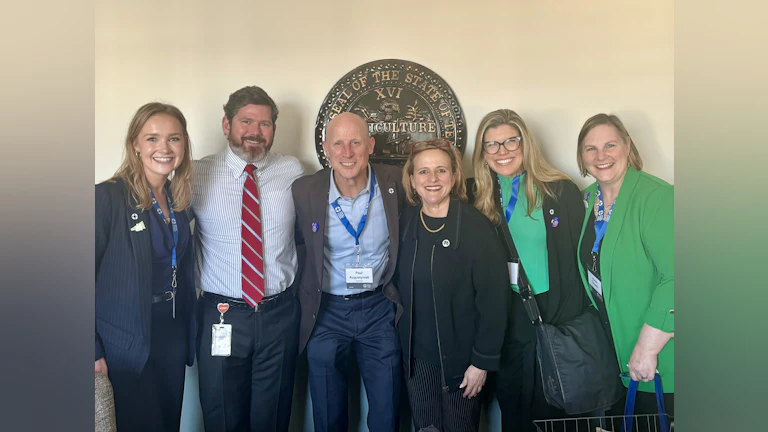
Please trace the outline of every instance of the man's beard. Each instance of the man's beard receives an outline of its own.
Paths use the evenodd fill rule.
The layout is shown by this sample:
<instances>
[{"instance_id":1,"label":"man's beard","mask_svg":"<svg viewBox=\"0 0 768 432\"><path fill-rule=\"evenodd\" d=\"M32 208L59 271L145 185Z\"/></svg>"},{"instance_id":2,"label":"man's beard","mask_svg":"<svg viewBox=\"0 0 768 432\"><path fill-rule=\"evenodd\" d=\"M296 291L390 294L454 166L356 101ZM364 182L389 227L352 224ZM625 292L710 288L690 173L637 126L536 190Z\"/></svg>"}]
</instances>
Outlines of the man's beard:
<instances>
[{"instance_id":1,"label":"man's beard","mask_svg":"<svg viewBox=\"0 0 768 432\"><path fill-rule=\"evenodd\" d=\"M263 160L267 155L272 146L271 142L268 146L262 147L254 147L246 148L243 141L252 141L258 144L265 144L266 140L261 136L250 135L244 137L239 141L230 135L227 137L230 145L230 147L235 154L247 163L254 163Z\"/></svg>"}]
</instances>

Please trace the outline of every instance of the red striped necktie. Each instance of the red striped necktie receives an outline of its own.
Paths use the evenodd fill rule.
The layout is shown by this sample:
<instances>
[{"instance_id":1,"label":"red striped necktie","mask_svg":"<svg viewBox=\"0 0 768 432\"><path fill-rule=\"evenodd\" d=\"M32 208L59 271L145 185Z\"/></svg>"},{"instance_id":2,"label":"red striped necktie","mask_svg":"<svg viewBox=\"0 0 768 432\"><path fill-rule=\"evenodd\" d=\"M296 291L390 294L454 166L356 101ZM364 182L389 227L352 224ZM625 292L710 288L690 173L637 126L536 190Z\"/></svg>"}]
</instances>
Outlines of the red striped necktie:
<instances>
[{"instance_id":1,"label":"red striped necktie","mask_svg":"<svg viewBox=\"0 0 768 432\"><path fill-rule=\"evenodd\" d=\"M249 163L245 168L247 175L243 189L242 208L242 243L241 247L242 267L242 298L250 305L254 307L265 295L262 229L260 207L260 201L255 173L256 167Z\"/></svg>"}]
</instances>

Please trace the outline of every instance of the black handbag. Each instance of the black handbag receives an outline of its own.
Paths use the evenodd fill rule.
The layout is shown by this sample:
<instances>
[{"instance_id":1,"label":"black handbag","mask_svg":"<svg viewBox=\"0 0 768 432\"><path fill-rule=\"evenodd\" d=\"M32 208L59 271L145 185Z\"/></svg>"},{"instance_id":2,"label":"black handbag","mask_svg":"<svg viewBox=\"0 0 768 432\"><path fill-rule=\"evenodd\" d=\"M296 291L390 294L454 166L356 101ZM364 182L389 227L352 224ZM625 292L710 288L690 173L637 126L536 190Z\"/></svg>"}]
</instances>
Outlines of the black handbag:
<instances>
[{"instance_id":1,"label":"black handbag","mask_svg":"<svg viewBox=\"0 0 768 432\"><path fill-rule=\"evenodd\" d=\"M609 408L623 396L624 387L620 379L620 372L614 350L596 312L590 310L564 324L554 325L543 322L538 307L519 258L516 257L519 292L529 317L536 330L537 340L536 353L540 369L545 398L549 404L563 410L570 415L586 413Z\"/></svg>"}]
</instances>

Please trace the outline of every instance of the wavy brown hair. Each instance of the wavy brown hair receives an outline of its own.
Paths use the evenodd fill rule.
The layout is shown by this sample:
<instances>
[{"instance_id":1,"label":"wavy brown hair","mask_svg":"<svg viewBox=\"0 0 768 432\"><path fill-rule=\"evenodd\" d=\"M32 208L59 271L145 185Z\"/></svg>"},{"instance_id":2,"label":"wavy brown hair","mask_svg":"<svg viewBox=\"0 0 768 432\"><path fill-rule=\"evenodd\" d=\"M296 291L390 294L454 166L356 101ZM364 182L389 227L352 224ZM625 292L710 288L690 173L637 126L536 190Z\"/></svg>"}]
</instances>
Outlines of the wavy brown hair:
<instances>
[{"instance_id":1,"label":"wavy brown hair","mask_svg":"<svg viewBox=\"0 0 768 432\"><path fill-rule=\"evenodd\" d=\"M498 210L498 198L494 193L494 183L498 180L492 175L490 167L485 163L483 140L486 130L504 125L508 125L518 130L522 139L520 143L519 150L523 152L522 168L526 171L526 197L528 201L527 217L541 204L543 197L542 193L554 198L554 194L549 183L559 180L571 180L569 176L556 169L545 159L537 142L531 134L522 118L514 111L507 109L500 109L487 114L481 121L477 132L473 157L473 166L475 181L473 188L475 198L474 206L495 224L499 224L501 220Z\"/></svg>"},{"instance_id":2,"label":"wavy brown hair","mask_svg":"<svg viewBox=\"0 0 768 432\"><path fill-rule=\"evenodd\" d=\"M629 165L635 168L636 170L641 171L643 166L643 162L638 150L635 145L623 123L616 115L612 114L599 113L588 119L583 126L578 136L577 151L577 163L582 177L586 177L588 173L584 164L582 154L583 141L591 130L600 125L608 125L614 127L620 136L624 144L629 144Z\"/></svg>"},{"instance_id":3,"label":"wavy brown hair","mask_svg":"<svg viewBox=\"0 0 768 432\"><path fill-rule=\"evenodd\" d=\"M149 183L146 178L143 165L133 146L140 132L146 123L152 116L160 114L170 115L179 121L182 127L184 138L184 156L181 163L172 174L170 190L170 194L174 211L183 211L189 207L192 193L192 166L191 148L186 119L179 109L173 105L156 102L151 102L139 108L130 123L124 144L124 158L121 165L112 178L106 181L114 182L118 179L124 180L127 184L133 198L138 204L138 208L142 210L149 210L152 206Z\"/></svg>"},{"instance_id":4,"label":"wavy brown hair","mask_svg":"<svg viewBox=\"0 0 768 432\"><path fill-rule=\"evenodd\" d=\"M413 144L412 151L403 168L402 184L406 194L407 201L412 205L418 205L421 201L420 197L414 191L409 178L414 174L414 168L413 161L415 156L425 151L435 149L440 150L447 154L451 162L451 168L455 176L454 184L451 189L451 196L466 202L467 200L465 180L460 156L454 145L449 141L442 139L437 139L433 140L417 142Z\"/></svg>"}]
</instances>

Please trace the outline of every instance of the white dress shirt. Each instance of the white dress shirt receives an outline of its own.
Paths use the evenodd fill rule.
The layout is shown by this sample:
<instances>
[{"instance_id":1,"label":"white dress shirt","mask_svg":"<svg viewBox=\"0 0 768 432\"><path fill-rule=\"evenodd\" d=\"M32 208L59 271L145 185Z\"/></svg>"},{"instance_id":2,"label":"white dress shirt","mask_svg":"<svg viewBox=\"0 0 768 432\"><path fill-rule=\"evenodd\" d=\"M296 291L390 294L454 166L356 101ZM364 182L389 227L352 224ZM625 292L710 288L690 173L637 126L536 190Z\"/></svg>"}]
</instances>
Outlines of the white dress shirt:
<instances>
[{"instance_id":1,"label":"white dress shirt","mask_svg":"<svg viewBox=\"0 0 768 432\"><path fill-rule=\"evenodd\" d=\"M244 170L246 163L228 147L225 151L193 162L193 189L192 210L195 216L195 230L197 263L196 267L197 287L205 291L239 299L242 297L241 258L241 228L243 187L247 174ZM295 211L291 191L292 182L305 174L302 166L295 157L269 152L264 159L254 164L257 168L254 174L258 182L262 228L265 286L265 297L281 293L293 283L297 270L297 258L295 242Z\"/></svg>"}]
</instances>

